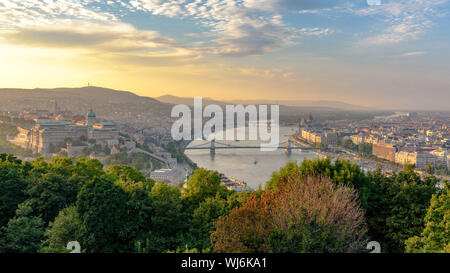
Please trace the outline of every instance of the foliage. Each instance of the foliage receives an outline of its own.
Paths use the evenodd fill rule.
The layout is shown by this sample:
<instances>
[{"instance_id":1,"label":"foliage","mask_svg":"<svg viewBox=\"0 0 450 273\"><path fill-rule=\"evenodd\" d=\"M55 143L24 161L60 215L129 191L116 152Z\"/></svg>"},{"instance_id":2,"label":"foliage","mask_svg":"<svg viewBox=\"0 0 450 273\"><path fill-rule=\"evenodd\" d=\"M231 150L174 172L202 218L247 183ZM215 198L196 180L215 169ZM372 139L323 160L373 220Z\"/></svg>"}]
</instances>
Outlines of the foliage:
<instances>
[{"instance_id":1,"label":"foliage","mask_svg":"<svg viewBox=\"0 0 450 273\"><path fill-rule=\"evenodd\" d=\"M369 174L369 178L371 182L371 193L368 200L369 206L366 213L369 229L369 236L381 244L383 252L397 253L405 251L405 240L411 237L420 235L423 229L424 223L424 218L432 196L437 190L436 185L437 181L435 178L429 177L422 179L411 168L398 173L394 173L390 178L383 175L380 170Z\"/></svg>"},{"instance_id":2,"label":"foliage","mask_svg":"<svg viewBox=\"0 0 450 273\"><path fill-rule=\"evenodd\" d=\"M191 227L192 232L196 237L194 246L198 249L207 249L211 248L210 240L210 236L211 232L215 230L214 224L219 217L227 215L229 212L229 205L226 200L222 199L218 193L214 198L210 197L204 201L200 203L199 207L194 210L192 218Z\"/></svg>"},{"instance_id":3,"label":"foliage","mask_svg":"<svg viewBox=\"0 0 450 273\"><path fill-rule=\"evenodd\" d=\"M200 203L210 197L215 197L218 192L221 197L225 197L229 192L227 188L221 184L221 175L216 171L211 171L204 169L196 169L190 179L186 189L185 188L183 196L189 204L195 207L198 207Z\"/></svg>"},{"instance_id":4,"label":"foliage","mask_svg":"<svg viewBox=\"0 0 450 273\"><path fill-rule=\"evenodd\" d=\"M126 165L131 166L137 169L138 170L148 170L151 166L151 162L150 164L151 159L149 156L141 153L134 153L128 154L125 152L120 152L115 154L114 154L107 157L105 161L105 164L109 166L114 165Z\"/></svg>"},{"instance_id":5,"label":"foliage","mask_svg":"<svg viewBox=\"0 0 450 273\"><path fill-rule=\"evenodd\" d=\"M44 221L38 217L30 216L33 208L26 203L20 205L16 212L16 216L14 218L10 219L7 225L1 229L0 246L0 252L27 253L33 253L38 251L42 246L42 242L44 234Z\"/></svg>"},{"instance_id":6,"label":"foliage","mask_svg":"<svg viewBox=\"0 0 450 273\"><path fill-rule=\"evenodd\" d=\"M24 178L24 167L22 164L22 162L11 155L1 154L0 157L0 227L6 224L10 218L14 216L18 204L26 200L25 190L26 186L26 182Z\"/></svg>"},{"instance_id":7,"label":"foliage","mask_svg":"<svg viewBox=\"0 0 450 273\"><path fill-rule=\"evenodd\" d=\"M48 238L45 242L47 246L42 249L41 248L41 252L50 253L64 253L69 252L66 248L67 243L71 241L79 241L83 248L84 244L82 238L85 232L79 215L75 206L72 206L67 208L62 209L56 217L54 221L50 223L49 228L44 235Z\"/></svg>"},{"instance_id":8,"label":"foliage","mask_svg":"<svg viewBox=\"0 0 450 273\"><path fill-rule=\"evenodd\" d=\"M293 162L288 163L285 167L282 167L278 172L274 172L270 180L266 184L266 190L277 190L277 185L280 183L287 183L289 177L297 176L301 177L314 176L326 176L334 183L338 185L344 185L354 187L358 192L361 204L363 208L368 208L367 199L370 191L369 187L370 185L369 180L365 174L356 163L353 163L345 159L338 159L333 163L329 158L321 159L318 158L313 160L304 159L300 166Z\"/></svg>"},{"instance_id":9,"label":"foliage","mask_svg":"<svg viewBox=\"0 0 450 273\"><path fill-rule=\"evenodd\" d=\"M183 238L183 233L187 230L186 219L183 209L183 205L180 192L175 186L170 186L163 183L156 183L153 187L150 195L152 198L154 210L151 219L151 230L148 235L151 240L146 246L147 252L163 252L167 250L174 250L182 246Z\"/></svg>"},{"instance_id":10,"label":"foliage","mask_svg":"<svg viewBox=\"0 0 450 273\"><path fill-rule=\"evenodd\" d=\"M105 178L94 178L94 180L85 184L79 193L76 204L80 218L85 228L86 232L83 236L84 245L88 252L123 252L131 250L130 242L125 240L128 234L127 226L127 193L120 187L115 185L113 181Z\"/></svg>"},{"instance_id":11,"label":"foliage","mask_svg":"<svg viewBox=\"0 0 450 273\"><path fill-rule=\"evenodd\" d=\"M346 186L333 184L329 179L317 177L304 177L294 176L288 178L288 183L278 184L278 191L264 191L260 197L256 193L248 199L244 206L233 209L229 215L220 218L216 223L216 230L211 235L212 243L215 251L222 252L350 252L359 251L364 244L366 230L363 211L359 206L357 193L352 189Z\"/></svg>"},{"instance_id":12,"label":"foliage","mask_svg":"<svg viewBox=\"0 0 450 273\"><path fill-rule=\"evenodd\" d=\"M444 186L444 192L440 195L433 195L430 206L428 209L426 216L424 220L425 224L425 228L420 235L409 238L406 242L406 252L436 253L450 253L450 184L446 183Z\"/></svg>"},{"instance_id":13,"label":"foliage","mask_svg":"<svg viewBox=\"0 0 450 273\"><path fill-rule=\"evenodd\" d=\"M442 193L436 186L437 179L431 176L419 177L411 167L406 167L403 171L387 176L379 170L365 174L357 165L347 160L337 160L333 163L328 159L304 160L302 164L290 163L274 173L265 190L238 193L229 190L220 183L220 173L203 169L196 170L185 188L154 182L133 167L121 165L113 165L104 170L100 161L81 158L76 160L64 157L56 158L47 163L42 157L30 162L23 162L11 155L0 154L0 252L68 252L65 248L68 242L75 240L80 242L83 252L91 253L106 252L190 252L350 252L359 251L367 239L380 241L383 252L443 252L449 252L449 201L448 184Z\"/></svg>"}]
</instances>

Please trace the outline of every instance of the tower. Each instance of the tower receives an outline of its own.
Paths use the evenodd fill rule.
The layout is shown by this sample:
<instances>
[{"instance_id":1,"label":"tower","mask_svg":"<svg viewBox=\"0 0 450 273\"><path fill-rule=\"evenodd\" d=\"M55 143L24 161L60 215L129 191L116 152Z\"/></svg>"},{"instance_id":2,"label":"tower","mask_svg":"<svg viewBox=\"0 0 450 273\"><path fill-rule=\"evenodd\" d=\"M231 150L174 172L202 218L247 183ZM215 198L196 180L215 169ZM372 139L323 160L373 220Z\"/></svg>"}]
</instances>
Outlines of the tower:
<instances>
[{"instance_id":1,"label":"tower","mask_svg":"<svg viewBox=\"0 0 450 273\"><path fill-rule=\"evenodd\" d=\"M56 116L59 112L58 103L57 105L57 101L55 98L54 105L54 115Z\"/></svg>"},{"instance_id":2,"label":"tower","mask_svg":"<svg viewBox=\"0 0 450 273\"><path fill-rule=\"evenodd\" d=\"M210 150L210 154L211 156L215 156L215 149L216 151L215 144L215 139L212 139L211 142Z\"/></svg>"},{"instance_id":3,"label":"tower","mask_svg":"<svg viewBox=\"0 0 450 273\"><path fill-rule=\"evenodd\" d=\"M289 138L286 142L286 147L285 152L287 155L291 155L292 154L292 150L291 141Z\"/></svg>"},{"instance_id":4,"label":"tower","mask_svg":"<svg viewBox=\"0 0 450 273\"><path fill-rule=\"evenodd\" d=\"M313 119L312 115L311 114L310 112L307 118L307 123L310 124L312 123Z\"/></svg>"},{"instance_id":5,"label":"tower","mask_svg":"<svg viewBox=\"0 0 450 273\"><path fill-rule=\"evenodd\" d=\"M91 109L90 110L87 114L86 119L86 125L91 126L95 124L96 122L96 116L95 112Z\"/></svg>"}]
</instances>

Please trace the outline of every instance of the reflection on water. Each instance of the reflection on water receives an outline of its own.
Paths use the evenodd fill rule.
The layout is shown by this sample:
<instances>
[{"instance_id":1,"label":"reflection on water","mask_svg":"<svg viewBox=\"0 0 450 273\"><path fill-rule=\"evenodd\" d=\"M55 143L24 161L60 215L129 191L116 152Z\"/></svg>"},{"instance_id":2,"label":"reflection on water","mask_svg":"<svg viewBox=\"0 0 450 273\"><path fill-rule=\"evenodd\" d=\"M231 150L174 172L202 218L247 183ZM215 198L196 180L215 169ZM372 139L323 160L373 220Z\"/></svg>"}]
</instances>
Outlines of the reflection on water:
<instances>
[{"instance_id":1,"label":"reflection on water","mask_svg":"<svg viewBox=\"0 0 450 273\"><path fill-rule=\"evenodd\" d=\"M214 157L212 158L209 150L187 150L186 155L200 167L212 170L216 170L231 178L245 181L250 188L257 189L260 184L263 187L270 178L272 173L290 161L302 162L305 158L311 159L317 157L316 153L308 151L303 152L297 150L293 150L290 156L286 155L284 149L280 149L275 151L263 152L258 149L217 149ZM292 127L280 127L280 146L284 146L287 139L290 135L294 133L296 128ZM221 143L231 144L237 146L259 146L259 141L217 141ZM199 140L200 141L194 141L188 146L194 146L208 142ZM216 146L223 146L217 143Z\"/></svg>"}]
</instances>

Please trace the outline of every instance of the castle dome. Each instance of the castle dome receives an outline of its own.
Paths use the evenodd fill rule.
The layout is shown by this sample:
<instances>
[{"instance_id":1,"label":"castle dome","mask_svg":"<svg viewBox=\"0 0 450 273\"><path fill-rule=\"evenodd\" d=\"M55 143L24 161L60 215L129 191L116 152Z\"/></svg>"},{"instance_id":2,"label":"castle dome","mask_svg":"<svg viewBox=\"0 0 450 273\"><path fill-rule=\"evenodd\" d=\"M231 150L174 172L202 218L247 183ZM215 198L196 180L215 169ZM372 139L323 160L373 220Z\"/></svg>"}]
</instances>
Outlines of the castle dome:
<instances>
[{"instance_id":1,"label":"castle dome","mask_svg":"<svg viewBox=\"0 0 450 273\"><path fill-rule=\"evenodd\" d=\"M91 109L90 110L87 115L87 117L90 117L95 118L96 116L95 112Z\"/></svg>"}]
</instances>

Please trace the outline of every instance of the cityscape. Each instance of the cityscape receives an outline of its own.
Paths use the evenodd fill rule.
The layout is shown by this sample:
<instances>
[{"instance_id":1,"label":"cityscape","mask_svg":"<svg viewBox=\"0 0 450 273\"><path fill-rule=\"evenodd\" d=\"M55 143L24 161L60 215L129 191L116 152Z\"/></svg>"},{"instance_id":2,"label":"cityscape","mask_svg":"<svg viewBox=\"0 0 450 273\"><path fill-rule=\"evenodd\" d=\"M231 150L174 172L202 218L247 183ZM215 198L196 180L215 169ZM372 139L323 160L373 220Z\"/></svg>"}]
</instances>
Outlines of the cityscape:
<instances>
[{"instance_id":1,"label":"cityscape","mask_svg":"<svg viewBox=\"0 0 450 273\"><path fill-rule=\"evenodd\" d=\"M238 271L266 272L303 270L309 262L315 269L327 265L336 271L338 265L362 270L352 262L361 259L368 266L386 266L386 261L415 266L431 256L435 264L443 264L450 251L450 0L298 0L0 0L0 260L31 265L27 257L38 257L39 264L56 260L78 257L114 267L118 263L165 268L167 272Z\"/></svg>"}]
</instances>

